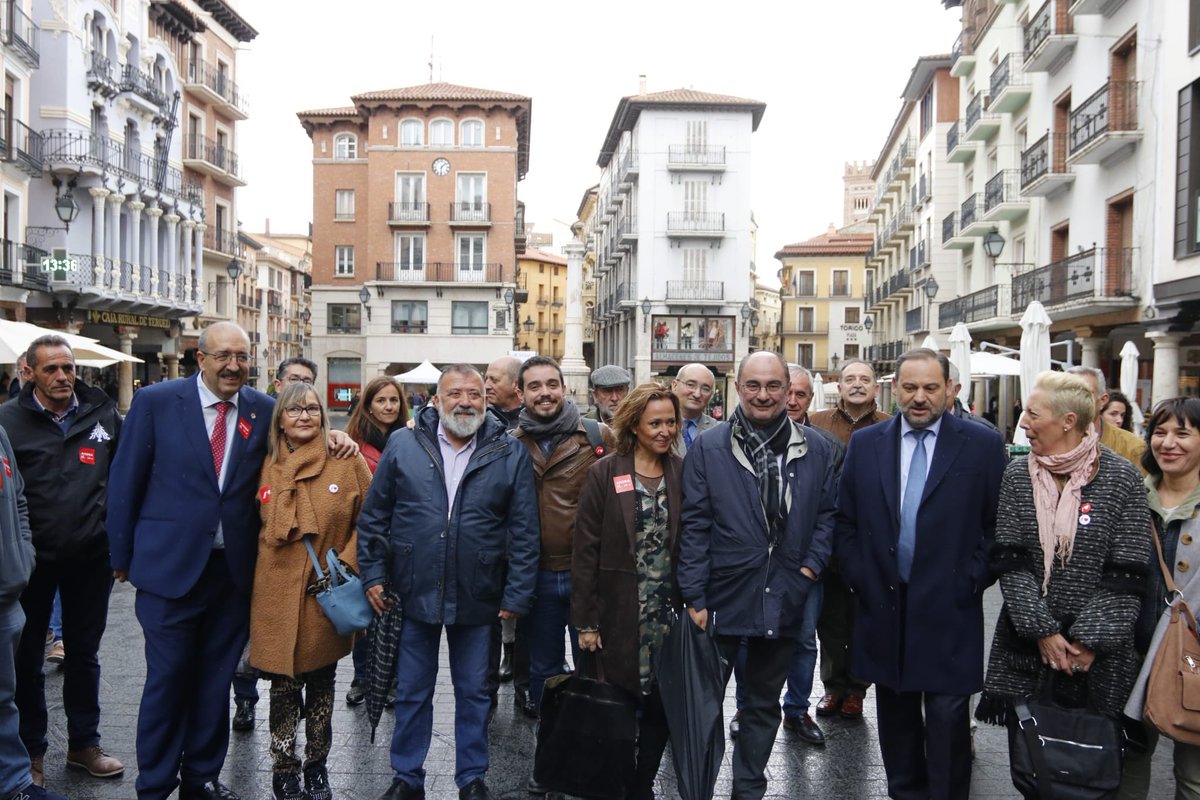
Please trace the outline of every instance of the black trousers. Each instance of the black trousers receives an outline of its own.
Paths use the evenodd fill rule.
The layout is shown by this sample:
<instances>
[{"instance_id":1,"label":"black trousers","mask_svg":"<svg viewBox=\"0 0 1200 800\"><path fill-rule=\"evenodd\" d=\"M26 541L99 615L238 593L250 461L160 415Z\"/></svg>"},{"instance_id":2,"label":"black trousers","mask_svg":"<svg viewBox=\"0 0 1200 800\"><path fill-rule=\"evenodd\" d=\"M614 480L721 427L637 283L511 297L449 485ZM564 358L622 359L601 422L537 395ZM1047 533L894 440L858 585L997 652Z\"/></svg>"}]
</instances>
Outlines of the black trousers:
<instances>
[{"instance_id":1,"label":"black trousers","mask_svg":"<svg viewBox=\"0 0 1200 800\"><path fill-rule=\"evenodd\" d=\"M823 597L821 613L818 622L817 631L820 648L820 674L826 693L864 695L871 684L853 678L850 660L850 647L853 635L856 599L837 574L830 573L823 582Z\"/></svg>"},{"instance_id":2,"label":"black trousers","mask_svg":"<svg viewBox=\"0 0 1200 800\"><path fill-rule=\"evenodd\" d=\"M720 651L727 664L725 679L727 685L740 646L745 642L746 654L741 684L742 704L740 715L740 732L735 744L732 760L734 800L760 800L766 792L767 784L765 769L772 752L781 719L780 697L798 641L790 638L771 639L758 637L723 636L718 634L716 638Z\"/></svg>"},{"instance_id":3,"label":"black trousers","mask_svg":"<svg viewBox=\"0 0 1200 800\"><path fill-rule=\"evenodd\" d=\"M515 639L513 645L512 667L513 685L527 693L529 682L529 664L528 643L526 632L518 619L515 629ZM502 624L498 618L491 632L489 644L489 663L487 679L487 687L492 699L492 706L495 707L499 684L499 667L502 656Z\"/></svg>"},{"instance_id":4,"label":"black trousers","mask_svg":"<svg viewBox=\"0 0 1200 800\"><path fill-rule=\"evenodd\" d=\"M44 662L46 637L55 591L61 592L63 636L66 655L63 665L63 706L67 721L69 750L81 749L99 744L99 688L101 671L97 653L106 627L108 606L113 580L111 567L107 555L101 557L52 560L39 559L20 600L27 620L16 653L16 702L20 718L20 735L31 756L46 753L48 716L45 693Z\"/></svg>"}]
</instances>

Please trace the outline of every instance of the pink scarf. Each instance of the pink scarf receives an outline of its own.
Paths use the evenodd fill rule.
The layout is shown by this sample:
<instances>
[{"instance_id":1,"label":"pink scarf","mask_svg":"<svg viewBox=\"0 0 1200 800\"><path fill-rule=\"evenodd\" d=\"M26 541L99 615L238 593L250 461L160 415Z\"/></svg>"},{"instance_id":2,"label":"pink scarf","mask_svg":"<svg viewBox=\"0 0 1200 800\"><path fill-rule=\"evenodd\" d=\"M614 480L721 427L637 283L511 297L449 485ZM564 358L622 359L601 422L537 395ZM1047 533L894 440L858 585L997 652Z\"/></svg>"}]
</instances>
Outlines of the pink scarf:
<instances>
[{"instance_id":1,"label":"pink scarf","mask_svg":"<svg viewBox=\"0 0 1200 800\"><path fill-rule=\"evenodd\" d=\"M1041 592L1046 593L1055 556L1065 565L1071 557L1078 518L1082 487L1091 477L1094 465L1099 456L1098 435L1094 427L1089 425L1087 433L1079 445L1065 453L1043 456L1030 455L1028 461L1038 525L1039 541L1043 551L1044 573ZM1054 475L1067 475L1067 480L1060 493Z\"/></svg>"}]
</instances>

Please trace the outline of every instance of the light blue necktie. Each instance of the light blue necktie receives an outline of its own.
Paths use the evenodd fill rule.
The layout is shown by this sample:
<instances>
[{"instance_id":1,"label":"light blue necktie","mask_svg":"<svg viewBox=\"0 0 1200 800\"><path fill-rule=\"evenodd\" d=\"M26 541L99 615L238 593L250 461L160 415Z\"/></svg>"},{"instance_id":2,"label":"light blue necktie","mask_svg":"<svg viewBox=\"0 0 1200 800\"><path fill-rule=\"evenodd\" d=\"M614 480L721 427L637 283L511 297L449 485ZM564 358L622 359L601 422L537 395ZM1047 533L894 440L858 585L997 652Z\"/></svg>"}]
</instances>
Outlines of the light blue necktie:
<instances>
[{"instance_id":1,"label":"light blue necktie","mask_svg":"<svg viewBox=\"0 0 1200 800\"><path fill-rule=\"evenodd\" d=\"M915 439L916 445L909 464L908 477L901 506L900 531L897 547L897 562L900 579L906 584L909 580L915 548L917 514L927 477L927 455L923 440L930 432L926 430L913 430L907 434Z\"/></svg>"},{"instance_id":2,"label":"light blue necktie","mask_svg":"<svg viewBox=\"0 0 1200 800\"><path fill-rule=\"evenodd\" d=\"M683 437L686 449L690 449L694 440L696 424L695 420L685 419Z\"/></svg>"}]
</instances>

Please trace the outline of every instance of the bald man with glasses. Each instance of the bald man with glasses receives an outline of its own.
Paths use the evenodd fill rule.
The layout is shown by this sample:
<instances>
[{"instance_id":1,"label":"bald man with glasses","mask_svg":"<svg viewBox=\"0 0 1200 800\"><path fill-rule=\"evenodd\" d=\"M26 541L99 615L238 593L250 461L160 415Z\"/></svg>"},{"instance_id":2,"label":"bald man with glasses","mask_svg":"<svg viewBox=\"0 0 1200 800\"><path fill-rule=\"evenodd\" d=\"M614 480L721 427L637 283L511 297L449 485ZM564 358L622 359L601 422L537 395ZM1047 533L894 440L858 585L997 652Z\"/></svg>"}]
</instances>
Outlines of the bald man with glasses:
<instances>
[{"instance_id":1,"label":"bald man with glasses","mask_svg":"<svg viewBox=\"0 0 1200 800\"><path fill-rule=\"evenodd\" d=\"M683 424L673 447L675 454L683 458L699 434L706 430L718 426L721 422L705 412L712 398L715 387L715 376L708 367L698 362L681 367L672 383L671 390L679 400Z\"/></svg>"}]
</instances>

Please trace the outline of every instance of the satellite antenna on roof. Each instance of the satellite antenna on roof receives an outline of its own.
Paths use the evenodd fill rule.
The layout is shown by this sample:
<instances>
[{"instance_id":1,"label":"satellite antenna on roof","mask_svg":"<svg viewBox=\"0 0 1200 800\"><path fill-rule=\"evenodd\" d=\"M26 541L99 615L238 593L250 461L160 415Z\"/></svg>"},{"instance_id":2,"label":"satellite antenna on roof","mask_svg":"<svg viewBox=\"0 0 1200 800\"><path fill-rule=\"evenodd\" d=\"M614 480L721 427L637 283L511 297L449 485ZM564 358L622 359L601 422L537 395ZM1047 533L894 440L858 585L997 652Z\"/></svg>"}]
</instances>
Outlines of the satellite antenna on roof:
<instances>
[{"instance_id":1,"label":"satellite antenna on roof","mask_svg":"<svg viewBox=\"0 0 1200 800\"><path fill-rule=\"evenodd\" d=\"M428 63L429 71L429 83L433 83L434 55L434 38L431 34L431 39L430 58Z\"/></svg>"}]
</instances>

